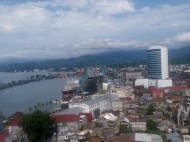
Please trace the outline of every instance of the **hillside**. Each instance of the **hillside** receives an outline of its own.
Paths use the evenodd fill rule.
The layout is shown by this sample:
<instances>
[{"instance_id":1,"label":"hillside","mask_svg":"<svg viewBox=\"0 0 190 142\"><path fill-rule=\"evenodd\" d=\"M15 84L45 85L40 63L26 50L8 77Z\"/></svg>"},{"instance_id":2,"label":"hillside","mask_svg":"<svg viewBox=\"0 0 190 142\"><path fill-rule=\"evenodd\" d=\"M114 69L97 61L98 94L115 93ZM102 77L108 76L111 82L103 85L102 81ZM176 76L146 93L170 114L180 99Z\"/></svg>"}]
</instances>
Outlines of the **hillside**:
<instances>
[{"instance_id":1,"label":"hillside","mask_svg":"<svg viewBox=\"0 0 190 142\"><path fill-rule=\"evenodd\" d=\"M20 71L28 70L32 70L37 68L40 69L48 69L52 68L56 69L65 68L78 68L90 66L96 66L111 65L121 63L126 63L140 61L145 61L146 59L146 50L134 50L132 51L123 51L109 52L92 55L86 55L74 58L66 59L48 60L40 62L34 62L18 63L14 63L6 65L1 65L0 67L0 71L7 71L22 70ZM172 64L189 63L190 65L190 46L188 46L178 49L169 50L169 63Z\"/></svg>"}]
</instances>

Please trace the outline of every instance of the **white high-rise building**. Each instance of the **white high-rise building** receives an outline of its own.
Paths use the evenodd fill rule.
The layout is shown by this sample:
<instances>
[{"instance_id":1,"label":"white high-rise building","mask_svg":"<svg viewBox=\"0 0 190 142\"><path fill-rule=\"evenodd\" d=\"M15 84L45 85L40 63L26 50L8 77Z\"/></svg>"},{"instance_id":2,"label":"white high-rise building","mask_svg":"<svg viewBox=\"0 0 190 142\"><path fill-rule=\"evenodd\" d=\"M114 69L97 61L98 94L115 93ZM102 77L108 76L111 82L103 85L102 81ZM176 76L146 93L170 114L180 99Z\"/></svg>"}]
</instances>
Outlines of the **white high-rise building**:
<instances>
[{"instance_id":1,"label":"white high-rise building","mask_svg":"<svg viewBox=\"0 0 190 142\"><path fill-rule=\"evenodd\" d=\"M148 74L148 78L153 79L167 79L169 78L168 65L168 49L167 47L159 46L151 46L147 51L147 66Z\"/></svg>"}]
</instances>

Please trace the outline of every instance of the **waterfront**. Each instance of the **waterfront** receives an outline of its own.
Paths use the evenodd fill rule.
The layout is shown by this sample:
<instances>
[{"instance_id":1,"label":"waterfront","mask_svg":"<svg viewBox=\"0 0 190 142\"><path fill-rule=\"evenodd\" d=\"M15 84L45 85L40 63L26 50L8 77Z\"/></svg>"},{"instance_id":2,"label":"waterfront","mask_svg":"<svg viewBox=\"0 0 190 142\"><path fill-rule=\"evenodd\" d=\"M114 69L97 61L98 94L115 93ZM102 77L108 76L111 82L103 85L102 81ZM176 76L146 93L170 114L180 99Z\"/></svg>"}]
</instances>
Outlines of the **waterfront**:
<instances>
[{"instance_id":1,"label":"waterfront","mask_svg":"<svg viewBox=\"0 0 190 142\"><path fill-rule=\"evenodd\" d=\"M4 90L0 90L0 112L2 112L5 117L7 117L11 115L17 111L20 111L24 113L28 113L29 111L29 106L30 108L31 106L34 111L34 107L38 102L43 103L45 103L60 98L62 93L61 92L62 89L65 84L65 82L63 78L55 78L55 79L36 81L38 82L32 82L30 83L12 87ZM14 80L19 79L27 78L34 74L34 75L41 74L46 74L42 72L38 72L40 73L0 73L0 77L2 81L9 81L14 78ZM46 106L44 105L43 109L45 110ZM50 107L48 104L47 108L49 109ZM52 103L52 107L53 109L53 105ZM53 72L56 73L58 72Z\"/></svg>"}]
</instances>

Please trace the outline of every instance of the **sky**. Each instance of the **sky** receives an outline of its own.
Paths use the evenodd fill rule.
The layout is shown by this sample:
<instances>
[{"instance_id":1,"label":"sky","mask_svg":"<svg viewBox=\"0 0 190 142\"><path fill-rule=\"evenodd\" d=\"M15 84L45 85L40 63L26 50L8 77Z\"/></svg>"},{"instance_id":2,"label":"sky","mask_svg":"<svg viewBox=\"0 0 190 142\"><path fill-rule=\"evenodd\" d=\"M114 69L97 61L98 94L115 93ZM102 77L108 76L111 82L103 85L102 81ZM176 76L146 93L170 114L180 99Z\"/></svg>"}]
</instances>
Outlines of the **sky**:
<instances>
[{"instance_id":1,"label":"sky","mask_svg":"<svg viewBox=\"0 0 190 142\"><path fill-rule=\"evenodd\" d=\"M22 60L34 60L55 59L75 57L83 55L95 54L105 52L127 50L147 49L151 46L159 45L168 47L169 49L182 47L190 45L190 0L116 0L4 0L0 0L0 63L4 62Z\"/></svg>"}]
</instances>

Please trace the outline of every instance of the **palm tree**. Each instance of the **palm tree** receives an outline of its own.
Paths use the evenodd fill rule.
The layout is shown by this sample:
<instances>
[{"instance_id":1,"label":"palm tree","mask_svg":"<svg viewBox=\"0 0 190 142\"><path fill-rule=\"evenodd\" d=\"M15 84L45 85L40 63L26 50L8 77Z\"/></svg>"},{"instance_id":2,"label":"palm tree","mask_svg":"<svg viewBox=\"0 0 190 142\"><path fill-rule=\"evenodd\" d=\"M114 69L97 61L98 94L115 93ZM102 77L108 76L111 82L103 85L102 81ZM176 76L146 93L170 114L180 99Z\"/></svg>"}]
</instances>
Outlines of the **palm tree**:
<instances>
[{"instance_id":1,"label":"palm tree","mask_svg":"<svg viewBox=\"0 0 190 142\"><path fill-rule=\"evenodd\" d=\"M52 101L49 101L50 109L50 113L51 111L51 109Z\"/></svg>"},{"instance_id":2,"label":"palm tree","mask_svg":"<svg viewBox=\"0 0 190 142\"><path fill-rule=\"evenodd\" d=\"M32 109L30 106L29 108L30 114L32 110Z\"/></svg>"},{"instance_id":3,"label":"palm tree","mask_svg":"<svg viewBox=\"0 0 190 142\"><path fill-rule=\"evenodd\" d=\"M37 108L36 104L34 107L35 111Z\"/></svg>"},{"instance_id":4,"label":"palm tree","mask_svg":"<svg viewBox=\"0 0 190 142\"><path fill-rule=\"evenodd\" d=\"M39 101L37 105L39 108L41 104Z\"/></svg>"},{"instance_id":5,"label":"palm tree","mask_svg":"<svg viewBox=\"0 0 190 142\"><path fill-rule=\"evenodd\" d=\"M45 103L46 107L46 112L47 110L48 102Z\"/></svg>"},{"instance_id":6,"label":"palm tree","mask_svg":"<svg viewBox=\"0 0 190 142\"><path fill-rule=\"evenodd\" d=\"M60 105L61 101L62 100L58 100L59 104L59 107L62 107Z\"/></svg>"},{"instance_id":7,"label":"palm tree","mask_svg":"<svg viewBox=\"0 0 190 142\"><path fill-rule=\"evenodd\" d=\"M58 99L56 99L56 109L57 107Z\"/></svg>"},{"instance_id":8,"label":"palm tree","mask_svg":"<svg viewBox=\"0 0 190 142\"><path fill-rule=\"evenodd\" d=\"M42 110L43 112L44 103L41 103Z\"/></svg>"}]
</instances>

